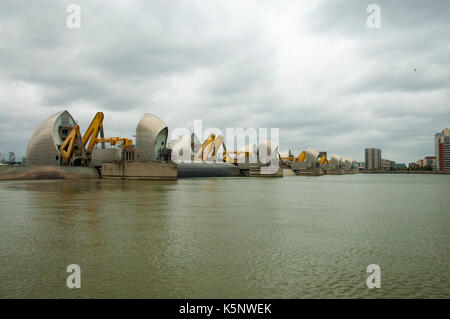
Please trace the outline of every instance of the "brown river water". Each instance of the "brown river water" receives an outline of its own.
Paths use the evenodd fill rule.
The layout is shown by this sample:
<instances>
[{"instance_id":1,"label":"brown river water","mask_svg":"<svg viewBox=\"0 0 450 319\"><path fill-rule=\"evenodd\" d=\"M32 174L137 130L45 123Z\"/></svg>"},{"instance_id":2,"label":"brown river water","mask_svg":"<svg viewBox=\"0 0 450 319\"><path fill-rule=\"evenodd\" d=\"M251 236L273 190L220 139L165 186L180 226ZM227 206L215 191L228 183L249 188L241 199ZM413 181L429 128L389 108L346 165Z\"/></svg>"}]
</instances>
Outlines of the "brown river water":
<instances>
[{"instance_id":1,"label":"brown river water","mask_svg":"<svg viewBox=\"0 0 450 319\"><path fill-rule=\"evenodd\" d=\"M267 178L219 178L185 179L172 182L154 181L74 180L0 181L0 298L450 298L450 175L404 175L360 174L338 176ZM78 264L81 269L81 289L69 289L66 285L68 264ZM368 264L378 264L381 269L381 288L367 289Z\"/></svg>"}]
</instances>

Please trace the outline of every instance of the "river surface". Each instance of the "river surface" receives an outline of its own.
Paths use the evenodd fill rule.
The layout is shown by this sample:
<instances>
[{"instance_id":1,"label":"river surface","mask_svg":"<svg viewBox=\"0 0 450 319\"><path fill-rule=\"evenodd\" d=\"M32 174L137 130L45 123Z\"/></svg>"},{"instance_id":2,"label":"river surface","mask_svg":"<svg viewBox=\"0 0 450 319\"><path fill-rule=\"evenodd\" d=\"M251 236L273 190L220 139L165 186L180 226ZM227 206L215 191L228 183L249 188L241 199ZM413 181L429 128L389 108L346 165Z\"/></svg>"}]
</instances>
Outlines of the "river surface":
<instances>
[{"instance_id":1,"label":"river surface","mask_svg":"<svg viewBox=\"0 0 450 319\"><path fill-rule=\"evenodd\" d=\"M185 179L174 182L150 181L80 180L0 181L0 298L285 298L450 298L450 175L403 175L359 174L339 176L267 178L219 178ZM81 289L69 289L66 285L68 264L78 264L81 269ZM378 264L381 269L381 288L368 289L366 284L368 264Z\"/></svg>"}]
</instances>

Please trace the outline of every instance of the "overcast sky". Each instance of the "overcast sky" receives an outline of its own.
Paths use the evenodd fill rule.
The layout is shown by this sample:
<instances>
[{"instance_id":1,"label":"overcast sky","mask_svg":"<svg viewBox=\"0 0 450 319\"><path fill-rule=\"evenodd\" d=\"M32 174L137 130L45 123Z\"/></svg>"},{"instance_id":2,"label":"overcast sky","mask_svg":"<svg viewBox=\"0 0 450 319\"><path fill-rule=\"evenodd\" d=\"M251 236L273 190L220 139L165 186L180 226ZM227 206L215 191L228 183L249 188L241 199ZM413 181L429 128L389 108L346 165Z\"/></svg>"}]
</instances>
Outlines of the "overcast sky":
<instances>
[{"instance_id":1,"label":"overcast sky","mask_svg":"<svg viewBox=\"0 0 450 319\"><path fill-rule=\"evenodd\" d=\"M79 123L84 131L97 110L105 113L105 132L107 136L131 137L142 113L155 113L167 123L170 130L176 127L193 128L194 119L202 119L204 127L280 128L280 149L292 149L294 155L309 147L362 161L365 147L381 147L383 157L400 162L410 162L434 153L433 134L450 125L450 1L360 1L260 1L203 1L33 1L1 0L0 8L0 152L14 151L24 156L29 138L40 123L54 113L67 109ZM67 5L75 3L81 6L81 29L69 29L66 25ZM381 10L381 28L368 28L366 22L370 14L366 10L370 3L377 3Z\"/></svg>"}]
</instances>

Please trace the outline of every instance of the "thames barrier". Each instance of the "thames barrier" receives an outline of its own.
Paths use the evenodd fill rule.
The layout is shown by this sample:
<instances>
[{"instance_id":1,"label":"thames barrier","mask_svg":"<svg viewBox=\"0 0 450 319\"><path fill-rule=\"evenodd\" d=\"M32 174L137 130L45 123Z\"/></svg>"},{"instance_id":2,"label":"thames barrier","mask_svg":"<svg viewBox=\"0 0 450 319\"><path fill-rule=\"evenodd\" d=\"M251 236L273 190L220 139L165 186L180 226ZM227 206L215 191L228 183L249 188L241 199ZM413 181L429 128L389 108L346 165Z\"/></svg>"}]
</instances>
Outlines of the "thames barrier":
<instances>
[{"instance_id":1,"label":"thames barrier","mask_svg":"<svg viewBox=\"0 0 450 319\"><path fill-rule=\"evenodd\" d=\"M290 151L279 151L279 146L270 139L259 141L258 145L246 145L237 150L227 150L223 136L211 134L201 143L194 133L182 136L168 144L169 129L161 118L152 114L143 114L136 127L136 141L120 137L106 137L104 129L104 113L98 112L83 135L77 122L68 111L61 111L49 117L36 129L29 141L26 153L26 166L0 166L0 179L95 179L99 178L108 179L174 180L187 177L277 177L301 175L310 176L353 174L357 173L356 162L349 158L342 158L334 153L329 160L326 153L310 149L302 151L297 157ZM262 160L262 150L269 155L269 160ZM274 162L277 169L268 172L268 170ZM187 149L189 153L187 158L182 156Z\"/></svg>"}]
</instances>

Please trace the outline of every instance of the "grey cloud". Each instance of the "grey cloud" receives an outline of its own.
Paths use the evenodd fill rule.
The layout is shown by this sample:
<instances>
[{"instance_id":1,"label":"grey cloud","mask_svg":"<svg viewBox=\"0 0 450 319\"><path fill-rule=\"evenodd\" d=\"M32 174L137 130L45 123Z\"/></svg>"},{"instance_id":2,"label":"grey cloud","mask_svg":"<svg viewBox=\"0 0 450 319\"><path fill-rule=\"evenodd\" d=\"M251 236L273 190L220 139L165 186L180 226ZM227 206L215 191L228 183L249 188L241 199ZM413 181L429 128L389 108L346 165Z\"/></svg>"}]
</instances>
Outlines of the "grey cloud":
<instances>
[{"instance_id":1,"label":"grey cloud","mask_svg":"<svg viewBox=\"0 0 450 319\"><path fill-rule=\"evenodd\" d=\"M66 6L73 1L1 1L0 6L0 90L4 97L0 102L0 135L9 137L0 146L3 153L10 149L24 152L28 138L40 122L56 111L67 108L85 127L97 110L105 111L107 134L132 136L139 116L145 112L155 113L166 121L170 128L181 127L192 128L194 119L202 119L205 127L244 127L279 127L282 147L298 150L308 147L314 147L362 160L362 147L379 146L398 161L409 161L433 152L431 135L447 126L450 117L448 16L450 6L448 1L376 1L382 9L382 28L375 30L366 28L366 8L370 1L321 1L317 7L309 2L299 3L258 2L258 6L231 1L132 1L76 1L82 7L82 29L70 30L65 27ZM286 53L298 46L299 35L304 38L325 39L323 47L315 48L318 54L301 59L285 59ZM342 56L342 66L333 64L334 47L349 42ZM308 65L330 65L324 74L308 69ZM301 16L303 6L310 8L307 17ZM317 43L307 41L303 47L308 50ZM22 108L26 114L11 112L11 108Z\"/></svg>"},{"instance_id":2,"label":"grey cloud","mask_svg":"<svg viewBox=\"0 0 450 319\"><path fill-rule=\"evenodd\" d=\"M450 3L444 0L440 1L391 1L382 0L370 2L352 1L324 1L319 8L319 15L309 22L311 31L321 34L325 33L330 35L330 39L343 37L357 42L355 53L361 57L361 64L355 66L347 71L358 75L353 81L349 81L345 89L351 92L417 91L444 88L448 89L450 81L449 55L450 45L448 33L448 18L450 14ZM367 6L371 3L379 4L381 11L381 29L369 29L366 25L366 20L369 15L366 11ZM417 73L413 70L418 67Z\"/></svg>"}]
</instances>

